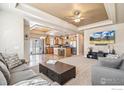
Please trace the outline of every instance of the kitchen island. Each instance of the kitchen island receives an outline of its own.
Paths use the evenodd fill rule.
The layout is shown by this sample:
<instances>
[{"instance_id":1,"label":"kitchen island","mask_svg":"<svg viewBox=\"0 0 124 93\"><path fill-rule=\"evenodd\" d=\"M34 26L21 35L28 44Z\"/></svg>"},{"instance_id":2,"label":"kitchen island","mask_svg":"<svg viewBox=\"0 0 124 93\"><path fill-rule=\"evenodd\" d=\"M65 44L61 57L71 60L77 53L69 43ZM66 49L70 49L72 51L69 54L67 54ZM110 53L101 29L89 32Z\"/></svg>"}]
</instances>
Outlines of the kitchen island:
<instances>
[{"instance_id":1,"label":"kitchen island","mask_svg":"<svg viewBox=\"0 0 124 93\"><path fill-rule=\"evenodd\" d=\"M68 57L72 55L71 48L67 47L68 48L62 48L64 47L60 48L54 48L54 53L55 55Z\"/></svg>"}]
</instances>

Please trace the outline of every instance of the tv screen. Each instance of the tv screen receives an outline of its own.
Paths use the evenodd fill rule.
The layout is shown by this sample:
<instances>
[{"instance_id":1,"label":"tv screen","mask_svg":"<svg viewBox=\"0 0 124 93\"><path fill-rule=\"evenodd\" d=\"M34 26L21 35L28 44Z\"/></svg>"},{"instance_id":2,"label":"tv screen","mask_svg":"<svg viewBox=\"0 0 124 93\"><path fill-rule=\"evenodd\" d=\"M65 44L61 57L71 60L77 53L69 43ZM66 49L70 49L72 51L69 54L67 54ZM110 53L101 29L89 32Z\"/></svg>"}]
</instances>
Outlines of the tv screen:
<instances>
[{"instance_id":1,"label":"tv screen","mask_svg":"<svg viewBox=\"0 0 124 93\"><path fill-rule=\"evenodd\" d=\"M115 43L115 31L113 30L111 31L97 32L93 33L90 37L90 44L111 44Z\"/></svg>"}]
</instances>

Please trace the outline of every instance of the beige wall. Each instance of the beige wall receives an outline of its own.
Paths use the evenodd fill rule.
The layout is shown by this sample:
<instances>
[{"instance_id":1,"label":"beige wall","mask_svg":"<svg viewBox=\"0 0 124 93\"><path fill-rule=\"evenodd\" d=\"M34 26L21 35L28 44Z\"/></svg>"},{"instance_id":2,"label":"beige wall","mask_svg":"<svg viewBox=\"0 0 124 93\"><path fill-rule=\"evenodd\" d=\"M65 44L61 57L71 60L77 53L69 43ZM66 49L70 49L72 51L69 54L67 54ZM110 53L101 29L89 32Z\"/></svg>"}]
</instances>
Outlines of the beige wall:
<instances>
[{"instance_id":1,"label":"beige wall","mask_svg":"<svg viewBox=\"0 0 124 93\"><path fill-rule=\"evenodd\" d=\"M96 45L98 46L94 45L91 45L89 42L90 35L91 35L95 32L108 31L113 30L117 31L115 33L115 42L114 46L117 53L120 54L124 53L124 23L120 24L112 25L108 26L100 27L92 29L86 30L84 32L84 56L85 54L85 57L88 52L88 47L93 47L94 52L95 51L102 50L102 51L107 52L108 48L108 46L106 45Z\"/></svg>"},{"instance_id":2,"label":"beige wall","mask_svg":"<svg viewBox=\"0 0 124 93\"><path fill-rule=\"evenodd\" d=\"M16 53L18 54L20 58L24 58L24 22L23 17L19 15L12 12L6 11L0 11L0 52L12 53Z\"/></svg>"}]
</instances>

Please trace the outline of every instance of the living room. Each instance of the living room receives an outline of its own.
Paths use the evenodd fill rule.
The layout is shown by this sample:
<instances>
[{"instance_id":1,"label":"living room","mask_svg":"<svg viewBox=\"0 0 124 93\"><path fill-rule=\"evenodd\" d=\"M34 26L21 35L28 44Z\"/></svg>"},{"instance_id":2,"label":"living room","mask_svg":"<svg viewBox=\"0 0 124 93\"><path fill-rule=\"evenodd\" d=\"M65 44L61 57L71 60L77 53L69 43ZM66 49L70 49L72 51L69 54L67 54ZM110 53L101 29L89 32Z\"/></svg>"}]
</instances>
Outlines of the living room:
<instances>
[{"instance_id":1,"label":"living room","mask_svg":"<svg viewBox=\"0 0 124 93\"><path fill-rule=\"evenodd\" d=\"M22 85L37 85L41 86L44 85L48 86L75 85L124 85L124 79L123 68L124 70L123 53L124 48L123 41L124 20L123 18L124 14L123 13L124 4L116 3L82 3L78 4L74 3L63 4L59 3L52 3L47 4L43 3L6 3L2 4L1 2L0 7L0 26L0 55L1 63L0 76L3 77L0 81L1 85L13 85L17 86ZM37 40L43 40L44 43L39 43L41 46L36 49L35 40L37 43ZM31 50L31 40L34 47ZM1 74L4 73L4 67L7 74ZM42 48L43 46L42 52L40 52L40 47ZM35 56L31 60L31 55ZM84 7L87 11L83 11ZM3 66L4 63L7 66ZM117 75L114 74L116 71ZM33 41L34 37L36 39ZM50 34L52 31L52 35ZM73 50L71 49L76 48ZM53 7L53 9L50 8Z\"/></svg>"}]
</instances>

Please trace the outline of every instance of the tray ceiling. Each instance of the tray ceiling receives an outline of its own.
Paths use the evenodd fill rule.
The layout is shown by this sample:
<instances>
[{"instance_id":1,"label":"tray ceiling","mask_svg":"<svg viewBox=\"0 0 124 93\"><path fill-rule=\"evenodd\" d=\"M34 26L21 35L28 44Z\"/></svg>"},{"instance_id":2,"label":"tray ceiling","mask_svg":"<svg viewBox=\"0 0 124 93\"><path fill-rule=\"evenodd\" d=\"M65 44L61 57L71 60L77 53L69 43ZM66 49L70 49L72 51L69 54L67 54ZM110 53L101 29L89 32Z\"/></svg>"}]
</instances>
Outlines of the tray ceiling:
<instances>
[{"instance_id":1,"label":"tray ceiling","mask_svg":"<svg viewBox=\"0 0 124 93\"><path fill-rule=\"evenodd\" d=\"M31 4L27 4L38 9L45 12L50 14L61 19L74 25L77 26L77 27L86 25L101 21L108 19L108 17L103 3L77 3L79 4L71 3L29 3ZM73 12L76 10L82 11L81 12L81 16L82 16L85 18L78 23L75 22L65 17L72 16L73 16Z\"/></svg>"}]
</instances>

